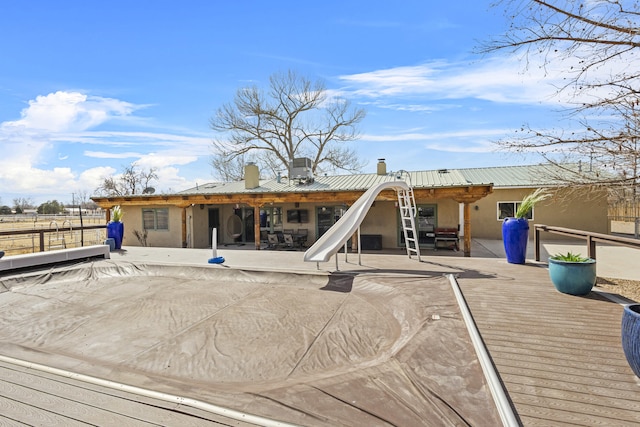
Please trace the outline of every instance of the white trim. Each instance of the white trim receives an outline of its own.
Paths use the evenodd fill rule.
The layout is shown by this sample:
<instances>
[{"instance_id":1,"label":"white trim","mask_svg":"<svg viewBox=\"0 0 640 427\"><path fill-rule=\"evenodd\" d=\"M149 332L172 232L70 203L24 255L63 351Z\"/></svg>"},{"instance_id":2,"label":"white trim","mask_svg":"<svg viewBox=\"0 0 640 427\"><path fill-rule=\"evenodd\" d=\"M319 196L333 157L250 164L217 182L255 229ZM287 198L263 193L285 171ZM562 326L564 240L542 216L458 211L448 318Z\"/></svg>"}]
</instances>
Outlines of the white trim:
<instances>
[{"instance_id":1,"label":"white trim","mask_svg":"<svg viewBox=\"0 0 640 427\"><path fill-rule=\"evenodd\" d=\"M448 277L469 333L481 366L488 384L489 389L493 398L504 426L511 427L519 427L520 425L497 373L468 307L457 282L453 274L447 274Z\"/></svg>"}]
</instances>

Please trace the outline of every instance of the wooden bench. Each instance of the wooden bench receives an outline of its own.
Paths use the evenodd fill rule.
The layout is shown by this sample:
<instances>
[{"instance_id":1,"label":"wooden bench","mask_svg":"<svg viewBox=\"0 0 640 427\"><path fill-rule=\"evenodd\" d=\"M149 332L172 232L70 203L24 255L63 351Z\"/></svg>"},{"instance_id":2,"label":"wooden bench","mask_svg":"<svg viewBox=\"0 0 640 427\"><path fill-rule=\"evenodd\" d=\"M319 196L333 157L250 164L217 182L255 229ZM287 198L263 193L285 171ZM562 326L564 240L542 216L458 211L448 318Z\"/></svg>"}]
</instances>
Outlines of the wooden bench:
<instances>
[{"instance_id":1,"label":"wooden bench","mask_svg":"<svg viewBox=\"0 0 640 427\"><path fill-rule=\"evenodd\" d=\"M459 251L459 243L458 228L435 228L434 246L434 250L438 250L438 243L443 242L447 243L449 248L453 249L455 251Z\"/></svg>"}]
</instances>

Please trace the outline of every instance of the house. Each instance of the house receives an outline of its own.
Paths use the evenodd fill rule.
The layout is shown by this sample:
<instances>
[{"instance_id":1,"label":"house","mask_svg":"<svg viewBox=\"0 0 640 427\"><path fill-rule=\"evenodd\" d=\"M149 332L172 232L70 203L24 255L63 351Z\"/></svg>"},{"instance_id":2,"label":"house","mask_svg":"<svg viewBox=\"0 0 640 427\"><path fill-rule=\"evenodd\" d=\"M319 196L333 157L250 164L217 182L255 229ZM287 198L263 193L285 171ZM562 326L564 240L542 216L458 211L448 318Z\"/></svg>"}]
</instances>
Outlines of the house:
<instances>
[{"instance_id":1,"label":"house","mask_svg":"<svg viewBox=\"0 0 640 427\"><path fill-rule=\"evenodd\" d=\"M473 168L461 170L468 179L475 182L492 182L494 192L473 204L472 209L471 226L474 238L501 239L502 222L505 217L512 216L523 197L539 188L549 188L558 187L558 179L567 172L549 164L538 165ZM564 187L552 193L553 197L536 205L529 217L530 224L543 224L606 234L610 232L610 224L608 216L608 201L606 189L579 191ZM554 235L553 239L563 239L559 235ZM533 238L533 225L529 232Z\"/></svg>"},{"instance_id":2,"label":"house","mask_svg":"<svg viewBox=\"0 0 640 427\"><path fill-rule=\"evenodd\" d=\"M244 181L211 183L172 194L152 194L111 197L91 197L104 210L120 204L124 214L125 232L124 245L142 245L141 233L147 231L145 244L157 247L207 248L212 246L212 230L216 229L217 245L255 245L257 250L269 244L268 234L290 234L300 238L299 243L310 245L336 222L344 213L368 188L382 181L405 180L412 185L417 207L416 223L420 247L433 248L438 244L435 234L444 229L458 235L465 255L471 256L471 236L492 239L501 239L502 218L509 215L524 196L539 187L553 186L545 165L468 169L447 169L406 172L388 172L384 159L379 159L376 173L328 176L313 176L304 168L292 171L291 178L260 180L257 165L246 165ZM559 199L541 203L532 214L532 222L606 233L608 228L606 197L594 194L594 199ZM376 249L405 247L395 192L389 190L380 193L361 226L362 249Z\"/></svg>"}]
</instances>

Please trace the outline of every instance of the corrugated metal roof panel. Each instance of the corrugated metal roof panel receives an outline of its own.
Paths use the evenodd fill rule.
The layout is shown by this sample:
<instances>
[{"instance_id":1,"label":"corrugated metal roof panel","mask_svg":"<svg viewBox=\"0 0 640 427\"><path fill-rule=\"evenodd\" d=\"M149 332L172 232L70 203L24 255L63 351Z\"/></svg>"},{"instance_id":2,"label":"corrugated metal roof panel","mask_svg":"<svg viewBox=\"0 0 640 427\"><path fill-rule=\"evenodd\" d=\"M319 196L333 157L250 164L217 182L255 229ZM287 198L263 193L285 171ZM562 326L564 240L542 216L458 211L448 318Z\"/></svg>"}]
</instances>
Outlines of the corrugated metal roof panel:
<instances>
[{"instance_id":1,"label":"corrugated metal roof panel","mask_svg":"<svg viewBox=\"0 0 640 427\"><path fill-rule=\"evenodd\" d=\"M370 174L335 175L331 176L318 176L311 182L300 182L296 180L281 179L279 183L277 179L267 180L260 180L259 187L252 189L246 189L243 181L223 183L208 183L181 192L178 194L228 194L251 193L270 193L340 191L355 191L366 190L375 185L382 182L406 179L406 175L399 178L394 174L380 175L371 172ZM442 170L440 171L418 171L410 172L411 184L416 188L428 188L473 185L473 183L457 170Z\"/></svg>"},{"instance_id":2,"label":"corrugated metal roof panel","mask_svg":"<svg viewBox=\"0 0 640 427\"><path fill-rule=\"evenodd\" d=\"M460 172L471 181L481 183L493 183L494 187L498 188L505 187L527 187L550 186L556 185L571 179L571 165L567 165L562 168L548 164L542 165L533 165L511 166L480 168L461 169Z\"/></svg>"},{"instance_id":3,"label":"corrugated metal roof panel","mask_svg":"<svg viewBox=\"0 0 640 427\"><path fill-rule=\"evenodd\" d=\"M457 170L453 169L440 169L442 170L421 171L411 172L411 177L412 185L417 188L445 187L458 186L463 186L471 184L468 179Z\"/></svg>"},{"instance_id":4,"label":"corrugated metal roof panel","mask_svg":"<svg viewBox=\"0 0 640 427\"><path fill-rule=\"evenodd\" d=\"M471 185L493 185L497 188L506 187L532 187L559 184L558 178L562 173L562 169L549 165L526 165L522 166L512 166L477 168L416 171L409 172L413 188L455 187ZM260 180L259 187L252 189L246 189L244 181L209 183L180 192L179 194L229 194L252 193L289 193L335 191L363 191L380 182L398 180L396 174L378 175L374 173L362 174L319 176L314 178L313 182L301 182L297 180L280 179Z\"/></svg>"}]
</instances>

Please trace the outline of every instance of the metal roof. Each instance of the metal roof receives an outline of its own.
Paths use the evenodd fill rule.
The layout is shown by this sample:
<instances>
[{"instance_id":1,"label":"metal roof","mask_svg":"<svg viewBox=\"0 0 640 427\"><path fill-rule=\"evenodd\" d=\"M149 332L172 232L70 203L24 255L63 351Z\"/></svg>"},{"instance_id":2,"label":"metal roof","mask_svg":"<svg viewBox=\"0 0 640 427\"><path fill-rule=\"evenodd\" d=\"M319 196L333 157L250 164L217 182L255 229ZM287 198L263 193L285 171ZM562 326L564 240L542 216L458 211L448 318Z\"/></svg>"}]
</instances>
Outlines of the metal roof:
<instances>
[{"instance_id":1,"label":"metal roof","mask_svg":"<svg viewBox=\"0 0 640 427\"><path fill-rule=\"evenodd\" d=\"M568 179L571 167L566 170L550 165L530 165L456 169L448 169L417 171L408 172L411 178L411 183L414 188L426 188L455 187L479 185L492 185L497 188L533 187L557 185L561 183L561 177ZM385 181L400 179L406 179L406 175L398 178L396 172L391 172L385 175L379 175L375 173L325 176L317 176L312 181L304 182L295 179L289 180L285 178L265 180L260 180L257 188L245 189L245 181L208 183L179 192L179 195L215 194L268 193L293 193L339 191L364 191L376 184Z\"/></svg>"},{"instance_id":2,"label":"metal roof","mask_svg":"<svg viewBox=\"0 0 640 427\"><path fill-rule=\"evenodd\" d=\"M396 174L392 173L384 175L374 173L362 174L323 176L315 177L312 182L302 182L298 180L279 179L260 180L258 188L246 189L244 181L231 182L209 183L185 190L178 193L182 195L207 194L269 193L344 191L355 191L366 190L376 184L381 182L397 180ZM476 183L469 181L459 170L441 170L439 171L419 171L409 172L412 186L416 188L454 187L486 184L481 182ZM406 175L398 179L406 180Z\"/></svg>"},{"instance_id":3,"label":"metal roof","mask_svg":"<svg viewBox=\"0 0 640 427\"><path fill-rule=\"evenodd\" d=\"M477 183L491 183L497 188L556 186L568 182L582 180L591 174L595 175L596 172L590 172L581 170L580 165L574 164L567 164L560 166L555 166L551 164L539 164L537 165L505 166L499 167L473 168L459 170L469 181Z\"/></svg>"}]
</instances>

